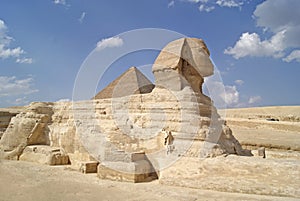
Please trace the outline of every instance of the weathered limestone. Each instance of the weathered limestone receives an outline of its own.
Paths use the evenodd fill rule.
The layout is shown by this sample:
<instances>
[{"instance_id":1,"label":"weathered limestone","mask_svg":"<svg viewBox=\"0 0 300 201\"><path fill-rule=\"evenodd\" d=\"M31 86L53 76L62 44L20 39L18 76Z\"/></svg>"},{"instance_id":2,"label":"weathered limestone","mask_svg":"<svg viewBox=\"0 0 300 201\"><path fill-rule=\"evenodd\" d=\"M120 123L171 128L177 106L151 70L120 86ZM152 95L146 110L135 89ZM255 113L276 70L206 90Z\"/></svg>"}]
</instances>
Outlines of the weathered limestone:
<instances>
[{"instance_id":1,"label":"weathered limestone","mask_svg":"<svg viewBox=\"0 0 300 201\"><path fill-rule=\"evenodd\" d=\"M49 126L49 139L51 147L59 147L63 149L68 155L72 164L73 168L80 171L82 165L82 161L95 161L95 159L87 152L85 147L82 145L81 141L80 136L77 132L76 125L75 125L73 109L72 103L68 102L55 102L52 109L53 111L52 120L51 118L52 123ZM89 121L93 121L92 117ZM90 117L85 117L88 118Z\"/></svg>"},{"instance_id":2,"label":"weathered limestone","mask_svg":"<svg viewBox=\"0 0 300 201\"><path fill-rule=\"evenodd\" d=\"M191 88L192 93L189 95L197 98L196 102L198 105L198 115L202 117L207 117L206 121L200 121L203 125L199 125L200 134L197 135L203 137L199 139L206 141L205 147L200 153L201 157L206 157L224 154L230 154L234 153L239 155L250 154L244 152L239 143L234 137L230 128L225 125L224 122L217 113L215 108L212 104L210 98L202 94L202 86L205 76L213 75L213 65L209 57L210 54L203 40L194 38L182 38L168 44L161 52L158 56L152 69L155 76L155 81L156 87L166 88L174 93L174 91L179 91L185 88ZM206 126L210 127L207 133L205 130ZM202 129L204 129L205 135L202 130Z\"/></svg>"},{"instance_id":3,"label":"weathered limestone","mask_svg":"<svg viewBox=\"0 0 300 201\"><path fill-rule=\"evenodd\" d=\"M265 148L264 147L260 147L258 150L258 156L263 157L261 158L266 158Z\"/></svg>"},{"instance_id":4,"label":"weathered limestone","mask_svg":"<svg viewBox=\"0 0 300 201\"><path fill-rule=\"evenodd\" d=\"M19 144L15 149L14 149L10 151L6 151L4 152L1 148L0 151L0 159L17 160L19 160L20 157L23 152L23 151L26 147L26 144L24 143Z\"/></svg>"},{"instance_id":5,"label":"weathered limestone","mask_svg":"<svg viewBox=\"0 0 300 201\"><path fill-rule=\"evenodd\" d=\"M0 140L4 132L7 128L11 120L11 118L15 116L20 113L23 109L22 107L17 107L13 108L0 108Z\"/></svg>"},{"instance_id":6,"label":"weathered limestone","mask_svg":"<svg viewBox=\"0 0 300 201\"><path fill-rule=\"evenodd\" d=\"M112 180L121 181L134 182L134 183L138 182L149 181L153 179L157 179L157 176L151 164L147 159L146 154L141 152L139 153L128 153L122 152L118 153L113 153L109 153L110 155L105 161L98 165L98 177L102 179L108 179ZM112 157L111 154L115 154Z\"/></svg>"},{"instance_id":7,"label":"weathered limestone","mask_svg":"<svg viewBox=\"0 0 300 201\"><path fill-rule=\"evenodd\" d=\"M70 163L68 155L60 148L54 147L50 147L49 130L50 132L48 125L52 123L53 103L32 103L24 109L25 110L12 118L0 142L1 150L2 154L2 158L11 159L23 160L28 161L51 165L64 165Z\"/></svg>"},{"instance_id":8,"label":"weathered limestone","mask_svg":"<svg viewBox=\"0 0 300 201\"><path fill-rule=\"evenodd\" d=\"M156 85L154 89L150 81L135 68L131 68L104 89L92 100L74 102L38 103L33 103L26 108L26 110L12 119L0 142L2 157L33 161L53 165L71 163L74 168L85 173L94 172L97 163L99 162L97 170L99 177L122 181L138 182L148 180L159 175L160 170L170 165L180 157L213 157L230 154L244 155L249 154L242 149L239 143L234 137L231 130L220 117L212 103L211 99L202 93L202 86L205 76L213 75L213 65L209 58L209 52L203 40L192 38L184 38L172 42L163 49L156 60L152 70L155 76ZM162 128L171 131L174 138L172 153L166 155L166 150Z\"/></svg>"},{"instance_id":9,"label":"weathered limestone","mask_svg":"<svg viewBox=\"0 0 300 201\"><path fill-rule=\"evenodd\" d=\"M66 154L64 150L60 148L47 146L43 145L32 145L28 146L24 149L22 154L19 159L20 160L32 162L36 162L41 164L52 165L66 165L70 163L68 155Z\"/></svg>"},{"instance_id":10,"label":"weathered limestone","mask_svg":"<svg viewBox=\"0 0 300 201\"><path fill-rule=\"evenodd\" d=\"M85 174L90 173L97 173L97 169L99 162L97 161L83 161L82 163L81 161L80 172L81 172Z\"/></svg>"},{"instance_id":11,"label":"weathered limestone","mask_svg":"<svg viewBox=\"0 0 300 201\"><path fill-rule=\"evenodd\" d=\"M203 77L209 76L213 74L213 65L209 57L210 54L203 40L194 38L183 38L171 42L165 47L163 49L157 58L153 66L152 70L154 74L155 78L155 85L158 86L177 91L182 89L187 86L189 86L196 92L202 92Z\"/></svg>"},{"instance_id":12,"label":"weathered limestone","mask_svg":"<svg viewBox=\"0 0 300 201\"><path fill-rule=\"evenodd\" d=\"M48 132L49 134L48 125L51 122L52 108L53 103L32 103L24 111L12 118L10 122L8 127L4 133L0 141L0 150L5 152L10 153L10 159L13 153L19 158L20 154L26 146L35 144L36 145L49 145L49 139ZM22 145L22 149L21 150L20 145ZM6 155L6 153L3 154Z\"/></svg>"}]
</instances>

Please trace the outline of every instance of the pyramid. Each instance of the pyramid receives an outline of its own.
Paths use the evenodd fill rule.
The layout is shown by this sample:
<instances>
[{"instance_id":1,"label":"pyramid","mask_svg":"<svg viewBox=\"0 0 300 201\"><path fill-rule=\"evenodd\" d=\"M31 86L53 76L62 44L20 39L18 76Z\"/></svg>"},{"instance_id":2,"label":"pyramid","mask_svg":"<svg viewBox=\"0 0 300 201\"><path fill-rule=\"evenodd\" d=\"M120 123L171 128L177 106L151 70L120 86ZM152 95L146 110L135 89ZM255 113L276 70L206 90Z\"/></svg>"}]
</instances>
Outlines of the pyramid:
<instances>
[{"instance_id":1,"label":"pyramid","mask_svg":"<svg viewBox=\"0 0 300 201\"><path fill-rule=\"evenodd\" d=\"M128 96L134 94L142 94L149 93L153 90L154 86L149 79L147 79L145 75L144 75L135 67L131 67L125 72L116 79L113 81L106 87L97 94L93 99L103 99L121 97Z\"/></svg>"}]
</instances>

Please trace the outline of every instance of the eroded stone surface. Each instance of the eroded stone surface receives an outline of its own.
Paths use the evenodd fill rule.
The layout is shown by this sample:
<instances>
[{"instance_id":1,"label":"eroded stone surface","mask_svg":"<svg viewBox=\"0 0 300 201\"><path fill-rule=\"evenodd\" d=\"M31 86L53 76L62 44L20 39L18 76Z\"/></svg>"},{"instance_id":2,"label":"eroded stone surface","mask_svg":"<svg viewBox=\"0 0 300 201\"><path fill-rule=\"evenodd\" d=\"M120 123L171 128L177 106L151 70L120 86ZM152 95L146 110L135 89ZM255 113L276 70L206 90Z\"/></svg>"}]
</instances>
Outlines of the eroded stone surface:
<instances>
[{"instance_id":1,"label":"eroded stone surface","mask_svg":"<svg viewBox=\"0 0 300 201\"><path fill-rule=\"evenodd\" d=\"M26 161L35 162L42 164L51 165L66 165L70 163L69 158L66 152L61 148L53 147L42 145L29 145L24 149L22 154L19 159L20 160Z\"/></svg>"},{"instance_id":2,"label":"eroded stone surface","mask_svg":"<svg viewBox=\"0 0 300 201\"><path fill-rule=\"evenodd\" d=\"M20 113L23 109L22 107L17 107L19 108L0 108L0 139L7 128L11 120L11 118L15 116Z\"/></svg>"},{"instance_id":3,"label":"eroded stone surface","mask_svg":"<svg viewBox=\"0 0 300 201\"><path fill-rule=\"evenodd\" d=\"M153 66L152 70L154 74L155 78L155 85L158 86L177 91L182 89L187 86L189 86L196 92L202 92L203 77L209 76L213 74L213 65L209 57L210 54L203 40L194 38L183 38L173 41L167 45L166 45L158 56Z\"/></svg>"},{"instance_id":4,"label":"eroded stone surface","mask_svg":"<svg viewBox=\"0 0 300 201\"><path fill-rule=\"evenodd\" d=\"M209 58L209 52L203 40L192 38L183 38L170 43L162 51L156 60L153 69L156 87L143 93L140 87L145 83L149 84L147 80L141 79L141 75L135 77L133 84L127 85L114 85L113 89L118 88L124 90L123 96L112 96L113 92L109 91L110 96L103 96L104 99L91 100L74 102L38 103L33 103L26 108L26 110L12 119L0 142L2 152L10 153L10 157L17 151L16 157L20 156L20 145L46 145L64 150L68 155L72 165L79 169L84 161L99 161L98 173L104 170L106 178L119 177L119 175L114 173L116 167L129 167L122 171L129 175L129 180L134 180L135 175L140 175L138 181L146 177L149 173L157 172L183 156L190 157L213 157L225 154L233 154L242 155L249 154L242 149L239 143L234 137L230 129L219 116L210 98L202 94L203 77L213 74L213 66ZM172 132L174 139L172 154L166 155L162 130L163 128ZM145 152L147 159L141 159L134 161L130 159L132 152ZM23 159L29 158L29 152L25 150ZM112 165L111 172L107 170L106 164ZM134 86L140 93L135 93ZM130 70L136 73L136 69Z\"/></svg>"},{"instance_id":5,"label":"eroded stone surface","mask_svg":"<svg viewBox=\"0 0 300 201\"><path fill-rule=\"evenodd\" d=\"M49 145L49 133L48 124L51 123L51 117L53 113L52 110L53 103L32 103L24 109L25 110L12 118L0 141L0 148L1 152L6 152L2 155L9 155L9 158L19 157L26 146L34 144L39 145Z\"/></svg>"}]
</instances>

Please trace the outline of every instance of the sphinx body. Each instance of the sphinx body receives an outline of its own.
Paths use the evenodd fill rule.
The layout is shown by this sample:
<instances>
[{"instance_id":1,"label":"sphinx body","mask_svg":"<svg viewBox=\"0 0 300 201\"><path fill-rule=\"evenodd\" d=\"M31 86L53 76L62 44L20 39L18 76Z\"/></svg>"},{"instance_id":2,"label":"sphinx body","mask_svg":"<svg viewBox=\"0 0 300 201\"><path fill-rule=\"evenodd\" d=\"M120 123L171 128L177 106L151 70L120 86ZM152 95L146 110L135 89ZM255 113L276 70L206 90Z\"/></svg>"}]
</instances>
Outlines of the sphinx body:
<instances>
[{"instance_id":1,"label":"sphinx body","mask_svg":"<svg viewBox=\"0 0 300 201\"><path fill-rule=\"evenodd\" d=\"M152 70L155 77L155 87L135 67L129 70L91 100L74 102L36 103L29 105L25 111L12 119L0 142L1 151L12 153L22 145L31 146L28 152L39 149L31 147L40 145L59 148L63 154L68 154L71 164L80 167L80 161L99 161L98 172L104 177L102 173L109 174L107 167L121 171L128 171L132 174L147 175L163 166L169 160L165 158L164 143L164 136L160 129L165 128L171 131L174 138L174 150L168 157L174 158L183 156L196 157L213 157L225 154L233 154L242 155L247 154L232 134L230 129L219 116L210 98L202 93L203 78L213 74L214 68L209 56L210 54L203 40L194 38L182 38L170 43L161 51L154 64ZM21 155L18 150L18 158L23 159ZM27 153L25 160L31 155ZM142 180L145 178L140 176L138 180ZM141 156L136 152L145 154ZM128 180L133 179L129 175Z\"/></svg>"}]
</instances>

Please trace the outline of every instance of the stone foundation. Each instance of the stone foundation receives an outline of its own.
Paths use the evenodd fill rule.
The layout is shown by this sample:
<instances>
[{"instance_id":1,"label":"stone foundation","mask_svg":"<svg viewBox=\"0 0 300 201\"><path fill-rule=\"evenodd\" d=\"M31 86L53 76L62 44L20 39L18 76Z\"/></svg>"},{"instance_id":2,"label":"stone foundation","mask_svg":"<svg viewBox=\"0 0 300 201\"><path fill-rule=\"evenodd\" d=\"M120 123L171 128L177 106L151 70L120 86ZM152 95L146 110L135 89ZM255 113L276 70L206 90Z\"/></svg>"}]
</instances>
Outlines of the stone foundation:
<instances>
[{"instance_id":1,"label":"stone foundation","mask_svg":"<svg viewBox=\"0 0 300 201\"><path fill-rule=\"evenodd\" d=\"M79 171L85 174L90 173L97 173L97 167L99 163L98 161L82 161L84 162L79 162L81 163L80 168L80 170Z\"/></svg>"},{"instance_id":2,"label":"stone foundation","mask_svg":"<svg viewBox=\"0 0 300 201\"><path fill-rule=\"evenodd\" d=\"M27 146L24 150L22 155L20 156L19 160L33 162L49 165L66 165L70 164L69 156L61 149L59 148L41 145L30 145L32 146Z\"/></svg>"},{"instance_id":3,"label":"stone foundation","mask_svg":"<svg viewBox=\"0 0 300 201\"><path fill-rule=\"evenodd\" d=\"M112 155L105 161L101 162L98 166L97 174L99 178L112 180L119 181L134 182L132 183L149 181L158 178L153 168L151 163L147 159L145 153L130 153L120 152Z\"/></svg>"}]
</instances>

